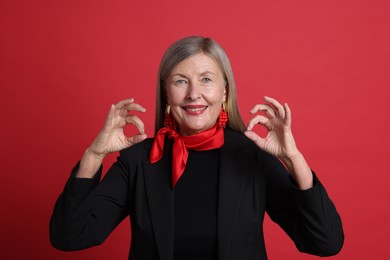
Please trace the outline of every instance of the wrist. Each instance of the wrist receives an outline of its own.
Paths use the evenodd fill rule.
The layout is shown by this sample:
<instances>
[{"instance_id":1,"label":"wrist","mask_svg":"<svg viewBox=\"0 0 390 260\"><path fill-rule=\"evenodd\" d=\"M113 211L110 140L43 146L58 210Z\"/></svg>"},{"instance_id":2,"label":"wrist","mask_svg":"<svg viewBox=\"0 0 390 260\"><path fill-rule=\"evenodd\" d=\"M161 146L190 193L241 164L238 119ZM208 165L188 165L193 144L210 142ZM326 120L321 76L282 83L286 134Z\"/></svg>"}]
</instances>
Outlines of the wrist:
<instances>
[{"instance_id":1,"label":"wrist","mask_svg":"<svg viewBox=\"0 0 390 260\"><path fill-rule=\"evenodd\" d=\"M290 174L293 178L301 190L305 190L311 188L313 185L313 176L310 168L305 159L303 155L298 151L298 152L290 156L284 158L284 159L280 158L283 162L287 168Z\"/></svg>"},{"instance_id":2,"label":"wrist","mask_svg":"<svg viewBox=\"0 0 390 260\"><path fill-rule=\"evenodd\" d=\"M102 161L106 155L107 154L99 153L95 152L91 147L88 147L85 152L83 157L87 157L91 159L91 160Z\"/></svg>"},{"instance_id":3,"label":"wrist","mask_svg":"<svg viewBox=\"0 0 390 260\"><path fill-rule=\"evenodd\" d=\"M105 155L101 154L97 154L88 148L85 152L80 162L79 169L77 173L77 178L93 178L99 169L102 163L105 156Z\"/></svg>"},{"instance_id":4,"label":"wrist","mask_svg":"<svg viewBox=\"0 0 390 260\"><path fill-rule=\"evenodd\" d=\"M292 152L288 154L287 154L284 156L280 156L279 159L284 163L287 165L290 165L304 161L304 157L303 156L299 151L299 150L294 151L296 152Z\"/></svg>"}]
</instances>

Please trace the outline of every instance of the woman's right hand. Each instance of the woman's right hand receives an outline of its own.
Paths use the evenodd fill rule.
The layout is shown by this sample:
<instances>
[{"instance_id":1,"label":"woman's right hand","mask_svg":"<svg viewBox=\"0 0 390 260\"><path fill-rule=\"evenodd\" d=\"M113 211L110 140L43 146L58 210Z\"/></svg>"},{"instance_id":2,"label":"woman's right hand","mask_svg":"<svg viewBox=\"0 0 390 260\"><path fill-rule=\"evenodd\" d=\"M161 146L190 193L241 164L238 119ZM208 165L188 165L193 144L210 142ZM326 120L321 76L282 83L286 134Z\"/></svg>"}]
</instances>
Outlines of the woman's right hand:
<instances>
[{"instance_id":1,"label":"woman's right hand","mask_svg":"<svg viewBox=\"0 0 390 260\"><path fill-rule=\"evenodd\" d=\"M122 150L142 141L146 138L143 122L136 116L128 113L132 111L144 112L147 110L135 102L133 98L121 101L115 105L112 105L105 121L103 128L89 148L89 151L100 156L105 156L110 153ZM139 134L129 137L125 136L123 129L128 124L132 124L137 127Z\"/></svg>"},{"instance_id":2,"label":"woman's right hand","mask_svg":"<svg viewBox=\"0 0 390 260\"><path fill-rule=\"evenodd\" d=\"M96 138L86 151L80 162L80 166L77 175L80 178L93 178L94 175L99 168L102 162L104 157L110 153L122 150L142 141L147 138L144 129L144 125L140 118L135 115L128 113L132 111L144 112L147 110L135 102L133 98L125 100L121 101L116 104L111 106L103 127ZM128 124L132 124L137 127L139 134L128 137L124 134L124 127Z\"/></svg>"}]
</instances>

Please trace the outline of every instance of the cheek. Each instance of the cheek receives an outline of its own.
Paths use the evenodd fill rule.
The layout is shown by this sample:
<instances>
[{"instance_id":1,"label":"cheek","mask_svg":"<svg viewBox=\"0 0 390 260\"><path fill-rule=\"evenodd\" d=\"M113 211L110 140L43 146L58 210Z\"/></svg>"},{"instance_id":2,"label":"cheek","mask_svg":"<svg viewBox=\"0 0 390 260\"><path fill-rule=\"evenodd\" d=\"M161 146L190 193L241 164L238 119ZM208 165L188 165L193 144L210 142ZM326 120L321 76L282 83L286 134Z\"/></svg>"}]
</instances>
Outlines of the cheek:
<instances>
[{"instance_id":1,"label":"cheek","mask_svg":"<svg viewBox=\"0 0 390 260\"><path fill-rule=\"evenodd\" d=\"M180 102L181 98L180 91L174 90L175 89L171 87L167 87L166 90L166 95L168 104L172 106L176 105Z\"/></svg>"},{"instance_id":2,"label":"cheek","mask_svg":"<svg viewBox=\"0 0 390 260\"><path fill-rule=\"evenodd\" d=\"M209 98L210 96L210 101L213 103L220 103L224 102L226 98L224 89L222 90L215 91L212 93L210 93Z\"/></svg>"}]
</instances>

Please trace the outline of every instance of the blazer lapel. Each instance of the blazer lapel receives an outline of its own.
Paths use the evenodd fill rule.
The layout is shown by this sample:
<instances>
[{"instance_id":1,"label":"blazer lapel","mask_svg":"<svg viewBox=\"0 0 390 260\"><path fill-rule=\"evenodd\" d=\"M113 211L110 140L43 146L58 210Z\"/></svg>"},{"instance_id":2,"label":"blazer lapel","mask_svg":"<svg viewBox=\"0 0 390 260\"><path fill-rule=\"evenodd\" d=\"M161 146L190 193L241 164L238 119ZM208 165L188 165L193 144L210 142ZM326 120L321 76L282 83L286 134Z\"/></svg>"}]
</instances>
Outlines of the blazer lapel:
<instances>
[{"instance_id":1,"label":"blazer lapel","mask_svg":"<svg viewBox=\"0 0 390 260\"><path fill-rule=\"evenodd\" d=\"M165 152L161 160L153 164L145 161L144 165L145 183L147 196L149 204L149 208L151 216L153 231L155 236L157 247L161 260L173 260L173 247L174 241L173 237L174 233L174 194L171 187L171 167L172 157L169 153Z\"/></svg>"},{"instance_id":2,"label":"blazer lapel","mask_svg":"<svg viewBox=\"0 0 390 260\"><path fill-rule=\"evenodd\" d=\"M236 138L237 134L225 129L225 143L221 150L220 164L219 185L218 208L218 227L217 231L218 241L218 253L220 259L225 259L229 249L233 234L239 223L237 223L237 217L240 207L244 187L247 177L247 166L245 163L248 159L243 157L246 155L238 150L243 147L243 143L248 145L248 142L241 142L243 137Z\"/></svg>"}]
</instances>

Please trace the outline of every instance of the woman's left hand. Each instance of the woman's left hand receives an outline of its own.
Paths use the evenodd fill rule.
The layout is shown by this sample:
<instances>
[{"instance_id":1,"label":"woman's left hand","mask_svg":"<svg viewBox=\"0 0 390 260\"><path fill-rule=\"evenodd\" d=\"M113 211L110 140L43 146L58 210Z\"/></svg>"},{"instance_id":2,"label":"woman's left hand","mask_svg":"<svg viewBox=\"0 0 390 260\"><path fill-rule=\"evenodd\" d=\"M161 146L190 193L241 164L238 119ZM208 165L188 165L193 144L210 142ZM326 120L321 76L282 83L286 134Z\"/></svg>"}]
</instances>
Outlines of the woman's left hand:
<instances>
[{"instance_id":1,"label":"woman's left hand","mask_svg":"<svg viewBox=\"0 0 390 260\"><path fill-rule=\"evenodd\" d=\"M311 188L313 185L313 177L310 169L303 156L299 151L296 145L291 129L291 112L289 107L286 102L283 106L275 99L268 97L263 97L267 104L258 104L251 110L251 114L255 114L261 111L265 112L266 116L261 115L257 115L249 121L248 127L245 135L255 143L258 147L282 160L292 176L295 180L299 188L303 190ZM261 137L252 130L257 123L264 126L268 129L268 133L266 137Z\"/></svg>"},{"instance_id":2,"label":"woman's left hand","mask_svg":"<svg viewBox=\"0 0 390 260\"><path fill-rule=\"evenodd\" d=\"M296 156L299 152L295 143L291 128L291 112L289 107L286 102L283 106L275 99L268 97L263 97L267 104L257 104L250 112L252 115L262 111L268 116L257 115L249 121L245 135L253 141L257 146L271 154L283 160ZM257 123L267 128L268 132L266 137L261 137L252 130Z\"/></svg>"}]
</instances>

